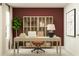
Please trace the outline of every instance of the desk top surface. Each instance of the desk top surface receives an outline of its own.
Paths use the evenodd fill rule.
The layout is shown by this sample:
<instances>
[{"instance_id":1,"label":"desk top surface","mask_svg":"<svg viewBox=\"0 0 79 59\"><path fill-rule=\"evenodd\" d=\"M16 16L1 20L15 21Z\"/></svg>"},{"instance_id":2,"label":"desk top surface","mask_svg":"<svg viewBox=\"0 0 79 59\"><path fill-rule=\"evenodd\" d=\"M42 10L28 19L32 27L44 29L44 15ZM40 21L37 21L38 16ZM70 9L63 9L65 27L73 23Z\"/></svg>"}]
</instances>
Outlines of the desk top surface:
<instances>
[{"instance_id":1,"label":"desk top surface","mask_svg":"<svg viewBox=\"0 0 79 59\"><path fill-rule=\"evenodd\" d=\"M35 39L41 39L45 41L53 41L51 40L56 41L61 40L61 38L57 36L51 37L52 38L48 37L32 37L26 36L28 37L16 37L15 36L14 41L33 41Z\"/></svg>"}]
</instances>

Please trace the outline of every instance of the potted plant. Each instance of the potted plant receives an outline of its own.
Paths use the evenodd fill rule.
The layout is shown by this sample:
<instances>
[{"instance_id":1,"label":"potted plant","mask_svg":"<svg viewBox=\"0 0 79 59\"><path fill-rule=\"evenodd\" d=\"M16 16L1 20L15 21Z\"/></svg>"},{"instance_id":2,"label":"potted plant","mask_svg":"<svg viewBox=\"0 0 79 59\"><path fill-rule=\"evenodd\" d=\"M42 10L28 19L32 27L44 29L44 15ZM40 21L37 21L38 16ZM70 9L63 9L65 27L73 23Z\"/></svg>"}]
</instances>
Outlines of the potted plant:
<instances>
[{"instance_id":1,"label":"potted plant","mask_svg":"<svg viewBox=\"0 0 79 59\"><path fill-rule=\"evenodd\" d=\"M16 32L16 37L17 35L17 29L18 31L21 26L21 22L19 17L14 17L13 20L13 28Z\"/></svg>"}]
</instances>

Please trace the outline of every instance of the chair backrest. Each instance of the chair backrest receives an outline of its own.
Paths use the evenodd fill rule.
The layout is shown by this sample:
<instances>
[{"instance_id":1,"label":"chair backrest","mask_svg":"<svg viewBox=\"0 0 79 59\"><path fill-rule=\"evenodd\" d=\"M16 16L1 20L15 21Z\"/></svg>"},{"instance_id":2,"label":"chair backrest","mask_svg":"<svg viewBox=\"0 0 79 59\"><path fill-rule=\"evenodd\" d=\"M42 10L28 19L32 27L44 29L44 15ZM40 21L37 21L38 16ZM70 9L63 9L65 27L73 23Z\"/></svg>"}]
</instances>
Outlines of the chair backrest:
<instances>
[{"instance_id":1,"label":"chair backrest","mask_svg":"<svg viewBox=\"0 0 79 59\"><path fill-rule=\"evenodd\" d=\"M38 46L43 45L44 41L43 42L42 38L37 38L39 39L35 39L34 38L33 43L37 45L35 46ZM37 33L37 37L43 37L44 36L44 32L42 31L38 31Z\"/></svg>"},{"instance_id":2,"label":"chair backrest","mask_svg":"<svg viewBox=\"0 0 79 59\"><path fill-rule=\"evenodd\" d=\"M42 31L38 31L37 34L37 36L41 37L44 36L44 32Z\"/></svg>"}]
</instances>

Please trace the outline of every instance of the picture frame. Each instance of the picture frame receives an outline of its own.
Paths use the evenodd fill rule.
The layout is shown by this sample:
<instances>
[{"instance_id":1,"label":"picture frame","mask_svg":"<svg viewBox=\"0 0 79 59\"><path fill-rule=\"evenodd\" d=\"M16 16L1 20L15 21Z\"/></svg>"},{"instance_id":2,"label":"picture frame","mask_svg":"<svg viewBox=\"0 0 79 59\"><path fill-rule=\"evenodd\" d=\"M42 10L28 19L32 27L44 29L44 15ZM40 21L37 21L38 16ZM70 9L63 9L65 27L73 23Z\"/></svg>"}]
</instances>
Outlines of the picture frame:
<instances>
[{"instance_id":1,"label":"picture frame","mask_svg":"<svg viewBox=\"0 0 79 59\"><path fill-rule=\"evenodd\" d=\"M67 36L76 37L76 9L74 9L70 10L70 11L66 13L67 18L66 19L66 25L67 23L66 27L67 33L66 31L67 35Z\"/></svg>"}]
</instances>

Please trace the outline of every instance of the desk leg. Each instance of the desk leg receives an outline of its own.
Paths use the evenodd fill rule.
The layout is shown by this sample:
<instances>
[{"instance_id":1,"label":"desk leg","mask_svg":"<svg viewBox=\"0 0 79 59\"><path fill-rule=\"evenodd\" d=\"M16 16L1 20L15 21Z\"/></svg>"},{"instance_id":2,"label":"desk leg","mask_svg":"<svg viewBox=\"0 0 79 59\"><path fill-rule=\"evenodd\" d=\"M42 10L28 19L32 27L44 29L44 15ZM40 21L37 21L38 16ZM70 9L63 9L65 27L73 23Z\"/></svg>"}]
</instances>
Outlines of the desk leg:
<instances>
[{"instance_id":1,"label":"desk leg","mask_svg":"<svg viewBox=\"0 0 79 59\"><path fill-rule=\"evenodd\" d=\"M58 41L56 41L56 51L58 55Z\"/></svg>"},{"instance_id":2,"label":"desk leg","mask_svg":"<svg viewBox=\"0 0 79 59\"><path fill-rule=\"evenodd\" d=\"M25 41L23 41L23 49L25 46Z\"/></svg>"},{"instance_id":3,"label":"desk leg","mask_svg":"<svg viewBox=\"0 0 79 59\"><path fill-rule=\"evenodd\" d=\"M53 42L52 40L52 49L54 47Z\"/></svg>"},{"instance_id":4,"label":"desk leg","mask_svg":"<svg viewBox=\"0 0 79 59\"><path fill-rule=\"evenodd\" d=\"M46 48L46 41L44 41L45 43L44 42Z\"/></svg>"},{"instance_id":5,"label":"desk leg","mask_svg":"<svg viewBox=\"0 0 79 59\"><path fill-rule=\"evenodd\" d=\"M30 41L30 47L32 47L32 41Z\"/></svg>"},{"instance_id":6,"label":"desk leg","mask_svg":"<svg viewBox=\"0 0 79 59\"><path fill-rule=\"evenodd\" d=\"M60 52L59 52L61 56L61 39L59 43L60 43L59 47L60 46L59 48Z\"/></svg>"},{"instance_id":7,"label":"desk leg","mask_svg":"<svg viewBox=\"0 0 79 59\"><path fill-rule=\"evenodd\" d=\"M19 40L17 43L17 52L19 55Z\"/></svg>"},{"instance_id":8,"label":"desk leg","mask_svg":"<svg viewBox=\"0 0 79 59\"><path fill-rule=\"evenodd\" d=\"M15 40L14 42L14 56L15 54Z\"/></svg>"}]
</instances>

